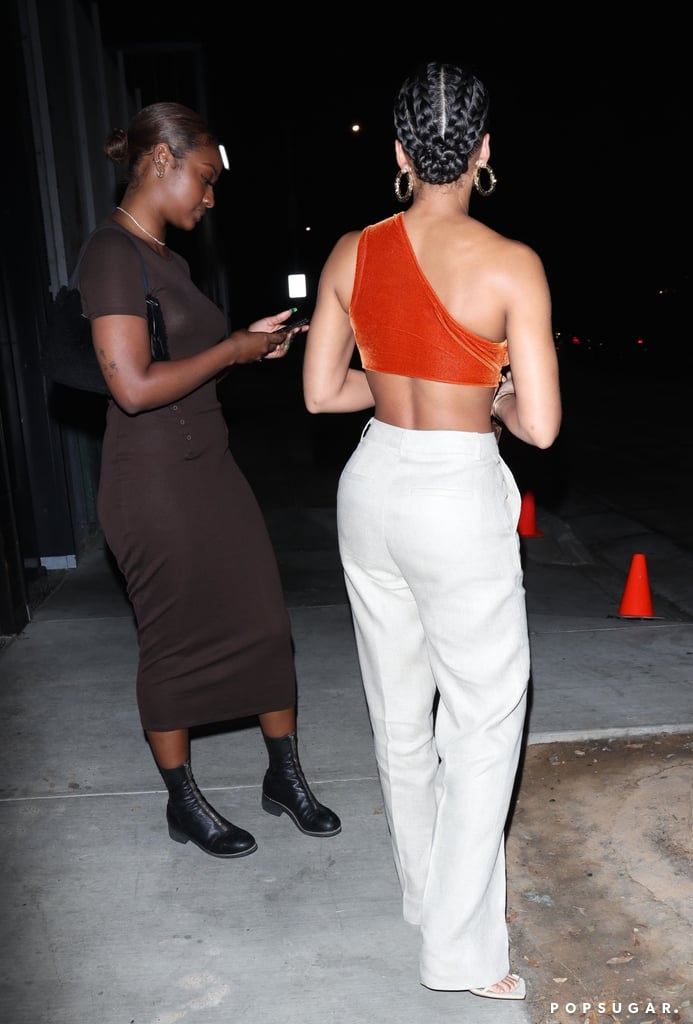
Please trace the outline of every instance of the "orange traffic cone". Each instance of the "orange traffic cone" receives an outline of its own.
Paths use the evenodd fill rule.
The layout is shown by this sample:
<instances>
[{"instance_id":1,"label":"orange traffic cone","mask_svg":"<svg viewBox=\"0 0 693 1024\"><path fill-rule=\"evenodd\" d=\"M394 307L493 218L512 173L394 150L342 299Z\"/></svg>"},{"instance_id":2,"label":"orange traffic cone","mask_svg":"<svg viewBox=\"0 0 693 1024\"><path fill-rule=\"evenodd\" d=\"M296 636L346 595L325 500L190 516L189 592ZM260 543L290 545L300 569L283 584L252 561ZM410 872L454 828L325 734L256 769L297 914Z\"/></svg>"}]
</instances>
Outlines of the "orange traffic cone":
<instances>
[{"instance_id":1,"label":"orange traffic cone","mask_svg":"<svg viewBox=\"0 0 693 1024\"><path fill-rule=\"evenodd\" d=\"M544 536L543 532L537 529L536 522L536 513L535 496L530 490L523 494L518 525L518 532L521 537L540 537Z\"/></svg>"},{"instance_id":2,"label":"orange traffic cone","mask_svg":"<svg viewBox=\"0 0 693 1024\"><path fill-rule=\"evenodd\" d=\"M641 553L637 553L632 556L631 563L618 614L623 617L653 618L653 608L650 590L648 573L645 555Z\"/></svg>"}]
</instances>

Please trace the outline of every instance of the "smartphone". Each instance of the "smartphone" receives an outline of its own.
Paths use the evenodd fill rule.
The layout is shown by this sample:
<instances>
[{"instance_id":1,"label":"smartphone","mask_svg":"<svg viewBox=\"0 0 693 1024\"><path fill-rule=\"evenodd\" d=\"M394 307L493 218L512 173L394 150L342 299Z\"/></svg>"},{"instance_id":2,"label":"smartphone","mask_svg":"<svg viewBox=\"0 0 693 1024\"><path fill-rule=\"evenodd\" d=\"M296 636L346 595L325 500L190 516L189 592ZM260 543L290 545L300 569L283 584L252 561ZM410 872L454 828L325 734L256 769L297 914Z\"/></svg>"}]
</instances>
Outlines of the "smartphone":
<instances>
[{"instance_id":1,"label":"smartphone","mask_svg":"<svg viewBox=\"0 0 693 1024\"><path fill-rule=\"evenodd\" d=\"M288 332L295 328L300 327L309 323L309 317L301 317L303 318L290 319L278 327L274 329L273 333Z\"/></svg>"}]
</instances>

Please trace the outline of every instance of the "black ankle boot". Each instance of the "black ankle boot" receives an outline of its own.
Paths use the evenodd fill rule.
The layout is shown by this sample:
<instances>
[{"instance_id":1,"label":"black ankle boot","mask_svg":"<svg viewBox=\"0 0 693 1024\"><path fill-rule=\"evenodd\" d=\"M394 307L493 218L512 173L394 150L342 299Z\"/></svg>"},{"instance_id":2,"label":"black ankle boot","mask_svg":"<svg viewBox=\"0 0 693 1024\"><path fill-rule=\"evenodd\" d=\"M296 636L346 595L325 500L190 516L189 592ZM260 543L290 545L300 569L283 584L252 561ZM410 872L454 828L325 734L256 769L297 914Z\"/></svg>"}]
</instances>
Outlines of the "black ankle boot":
<instances>
[{"instance_id":1,"label":"black ankle boot","mask_svg":"<svg viewBox=\"0 0 693 1024\"><path fill-rule=\"evenodd\" d=\"M167 807L167 818L170 837L181 844L191 841L207 854L222 858L233 858L249 855L257 849L257 843L250 833L235 826L217 813L200 792L192 774L190 763L186 761L183 765L173 769L159 769L169 792L169 799Z\"/></svg>"},{"instance_id":2,"label":"black ankle boot","mask_svg":"<svg viewBox=\"0 0 693 1024\"><path fill-rule=\"evenodd\" d=\"M291 817L301 832L307 835L318 837L334 836L341 831L341 823L336 814L316 800L309 787L299 761L296 732L280 738L264 737L270 759L269 766L263 781L262 806L264 810L279 817L284 811Z\"/></svg>"}]
</instances>

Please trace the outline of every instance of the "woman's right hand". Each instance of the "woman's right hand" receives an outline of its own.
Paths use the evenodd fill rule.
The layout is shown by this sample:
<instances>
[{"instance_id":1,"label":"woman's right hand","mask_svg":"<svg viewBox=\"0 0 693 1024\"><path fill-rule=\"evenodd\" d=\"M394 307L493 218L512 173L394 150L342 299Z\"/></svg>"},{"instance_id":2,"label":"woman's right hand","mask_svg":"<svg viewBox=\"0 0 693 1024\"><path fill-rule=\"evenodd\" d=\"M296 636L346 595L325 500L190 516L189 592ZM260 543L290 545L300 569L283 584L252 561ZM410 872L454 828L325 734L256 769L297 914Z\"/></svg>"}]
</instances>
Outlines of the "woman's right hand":
<instances>
[{"instance_id":1,"label":"woman's right hand","mask_svg":"<svg viewBox=\"0 0 693 1024\"><path fill-rule=\"evenodd\" d=\"M502 375L501 381L495 393L492 404L492 416L497 419L502 419L497 414L497 406L501 399L506 396L515 394L515 389L511 371L508 367L506 374Z\"/></svg>"},{"instance_id":2,"label":"woman's right hand","mask_svg":"<svg viewBox=\"0 0 693 1024\"><path fill-rule=\"evenodd\" d=\"M270 355L274 358L279 358L287 353L288 347L286 334L246 329L239 329L233 331L227 340L231 344L232 357L231 362L238 364L245 364L261 360Z\"/></svg>"}]
</instances>

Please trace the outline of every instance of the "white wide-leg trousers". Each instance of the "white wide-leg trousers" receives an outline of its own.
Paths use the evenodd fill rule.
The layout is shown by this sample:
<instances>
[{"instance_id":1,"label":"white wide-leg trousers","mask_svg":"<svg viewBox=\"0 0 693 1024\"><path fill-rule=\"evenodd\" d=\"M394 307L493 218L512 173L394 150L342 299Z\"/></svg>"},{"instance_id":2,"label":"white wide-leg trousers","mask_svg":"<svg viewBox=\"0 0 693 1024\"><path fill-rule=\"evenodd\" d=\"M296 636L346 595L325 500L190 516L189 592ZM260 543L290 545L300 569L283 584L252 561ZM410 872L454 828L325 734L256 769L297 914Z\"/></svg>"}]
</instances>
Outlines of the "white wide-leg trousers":
<instances>
[{"instance_id":1,"label":"white wide-leg trousers","mask_svg":"<svg viewBox=\"0 0 693 1024\"><path fill-rule=\"evenodd\" d=\"M337 507L340 552L353 616L358 653L397 873L402 887L404 919L421 927L420 981L433 989L465 989L495 984L509 971L504 833L520 753L529 673L529 647L518 532L520 494L512 474L499 455L495 434L405 430L371 419L340 478Z\"/></svg>"}]
</instances>

